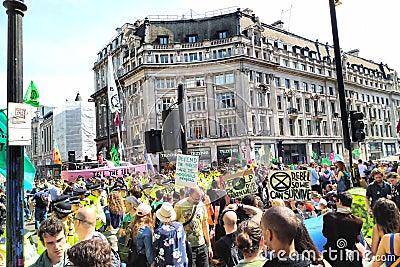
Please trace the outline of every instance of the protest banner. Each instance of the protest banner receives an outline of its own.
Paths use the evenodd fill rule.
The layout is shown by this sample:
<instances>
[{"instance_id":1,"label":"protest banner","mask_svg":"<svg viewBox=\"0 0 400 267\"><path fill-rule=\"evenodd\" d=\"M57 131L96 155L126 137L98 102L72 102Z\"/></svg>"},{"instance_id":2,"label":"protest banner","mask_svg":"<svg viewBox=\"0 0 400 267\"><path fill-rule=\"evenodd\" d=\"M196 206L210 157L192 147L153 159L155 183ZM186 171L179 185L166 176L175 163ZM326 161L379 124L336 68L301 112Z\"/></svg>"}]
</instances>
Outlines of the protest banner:
<instances>
[{"instance_id":1,"label":"protest banner","mask_svg":"<svg viewBox=\"0 0 400 267\"><path fill-rule=\"evenodd\" d=\"M271 171L268 176L269 186L269 193L271 199L279 198L285 200L289 199L298 200L309 200L311 197L311 170L291 170L289 171Z\"/></svg>"},{"instance_id":2,"label":"protest banner","mask_svg":"<svg viewBox=\"0 0 400 267\"><path fill-rule=\"evenodd\" d=\"M198 164L199 160L198 156L192 156L188 155L178 154L177 156L176 173L175 184L180 186L195 187L197 186L198 174Z\"/></svg>"},{"instance_id":3,"label":"protest banner","mask_svg":"<svg viewBox=\"0 0 400 267\"><path fill-rule=\"evenodd\" d=\"M228 195L232 198L244 197L244 196L257 193L258 191L258 186L254 179L254 172L251 170L247 170L245 171L240 171L233 174L224 175L222 178L224 182L224 187Z\"/></svg>"}]
</instances>

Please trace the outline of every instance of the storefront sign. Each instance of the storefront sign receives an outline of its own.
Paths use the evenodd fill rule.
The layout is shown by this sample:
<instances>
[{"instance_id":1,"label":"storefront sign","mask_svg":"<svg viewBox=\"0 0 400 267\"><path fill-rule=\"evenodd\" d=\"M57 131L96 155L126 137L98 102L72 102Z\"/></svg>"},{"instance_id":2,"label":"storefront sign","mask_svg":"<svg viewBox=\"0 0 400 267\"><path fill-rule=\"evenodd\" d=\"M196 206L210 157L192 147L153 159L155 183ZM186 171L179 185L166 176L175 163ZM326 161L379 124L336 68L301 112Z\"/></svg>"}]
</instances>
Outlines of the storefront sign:
<instances>
[{"instance_id":1,"label":"storefront sign","mask_svg":"<svg viewBox=\"0 0 400 267\"><path fill-rule=\"evenodd\" d=\"M309 200L311 197L311 170L294 170L292 171L274 171L270 172L268 177L269 181L269 193L271 199L279 198L285 200L291 199L296 200Z\"/></svg>"}]
</instances>

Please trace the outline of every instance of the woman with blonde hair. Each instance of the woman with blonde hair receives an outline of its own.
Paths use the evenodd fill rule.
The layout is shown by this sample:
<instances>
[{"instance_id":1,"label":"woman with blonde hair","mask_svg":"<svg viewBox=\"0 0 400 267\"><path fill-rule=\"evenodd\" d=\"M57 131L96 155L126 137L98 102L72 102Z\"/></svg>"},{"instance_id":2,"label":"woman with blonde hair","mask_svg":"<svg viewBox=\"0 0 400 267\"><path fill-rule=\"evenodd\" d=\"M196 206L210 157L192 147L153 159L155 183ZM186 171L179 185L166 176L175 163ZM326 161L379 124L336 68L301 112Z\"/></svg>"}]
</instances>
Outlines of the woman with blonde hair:
<instances>
[{"instance_id":1,"label":"woman with blonde hair","mask_svg":"<svg viewBox=\"0 0 400 267\"><path fill-rule=\"evenodd\" d=\"M137 209L136 214L134 219L129 226L131 230L131 235L134 246L134 251L130 253L128 261L128 267L132 266L139 267L146 267L154 263L154 255L152 242L154 237L152 237L153 231L154 223L151 206L143 203L140 203Z\"/></svg>"},{"instance_id":2,"label":"woman with blonde hair","mask_svg":"<svg viewBox=\"0 0 400 267\"><path fill-rule=\"evenodd\" d=\"M120 228L124 215L125 211L125 207L124 204L123 199L119 191L113 191L107 196L108 209L110 213L110 224L113 229L116 229Z\"/></svg>"}]
</instances>

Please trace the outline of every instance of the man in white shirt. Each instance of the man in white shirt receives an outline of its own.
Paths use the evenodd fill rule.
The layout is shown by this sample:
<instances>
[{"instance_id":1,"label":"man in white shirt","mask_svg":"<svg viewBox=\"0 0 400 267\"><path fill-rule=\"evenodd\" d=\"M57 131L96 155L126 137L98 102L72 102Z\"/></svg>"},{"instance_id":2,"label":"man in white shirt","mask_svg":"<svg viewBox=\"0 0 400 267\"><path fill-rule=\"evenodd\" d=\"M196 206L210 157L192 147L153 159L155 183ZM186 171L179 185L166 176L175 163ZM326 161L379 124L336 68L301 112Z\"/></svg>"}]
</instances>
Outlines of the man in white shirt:
<instances>
[{"instance_id":1,"label":"man in white shirt","mask_svg":"<svg viewBox=\"0 0 400 267\"><path fill-rule=\"evenodd\" d=\"M365 180L366 178L366 176L365 171L367 170L367 166L364 164L363 163L362 159L358 159L358 168L360 175L361 178Z\"/></svg>"}]
</instances>

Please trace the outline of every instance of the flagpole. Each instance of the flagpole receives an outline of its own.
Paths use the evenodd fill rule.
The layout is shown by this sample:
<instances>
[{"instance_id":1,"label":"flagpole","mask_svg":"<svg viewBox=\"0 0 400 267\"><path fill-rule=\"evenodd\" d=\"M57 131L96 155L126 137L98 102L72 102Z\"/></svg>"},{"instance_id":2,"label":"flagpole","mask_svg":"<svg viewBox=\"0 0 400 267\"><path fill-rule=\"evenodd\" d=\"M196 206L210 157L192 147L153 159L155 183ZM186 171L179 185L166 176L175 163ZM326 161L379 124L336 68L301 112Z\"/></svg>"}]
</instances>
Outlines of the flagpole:
<instances>
[{"instance_id":1,"label":"flagpole","mask_svg":"<svg viewBox=\"0 0 400 267\"><path fill-rule=\"evenodd\" d=\"M23 247L23 234L24 226L23 222L24 194L24 146L9 146L9 140L7 137L7 183L6 187L7 199L6 232L6 259L5 266L24 266ZM5 0L2 5L7 9L8 22L7 80L7 103L23 103L23 43L22 20L27 7L22 1L10 0Z\"/></svg>"}]
</instances>

